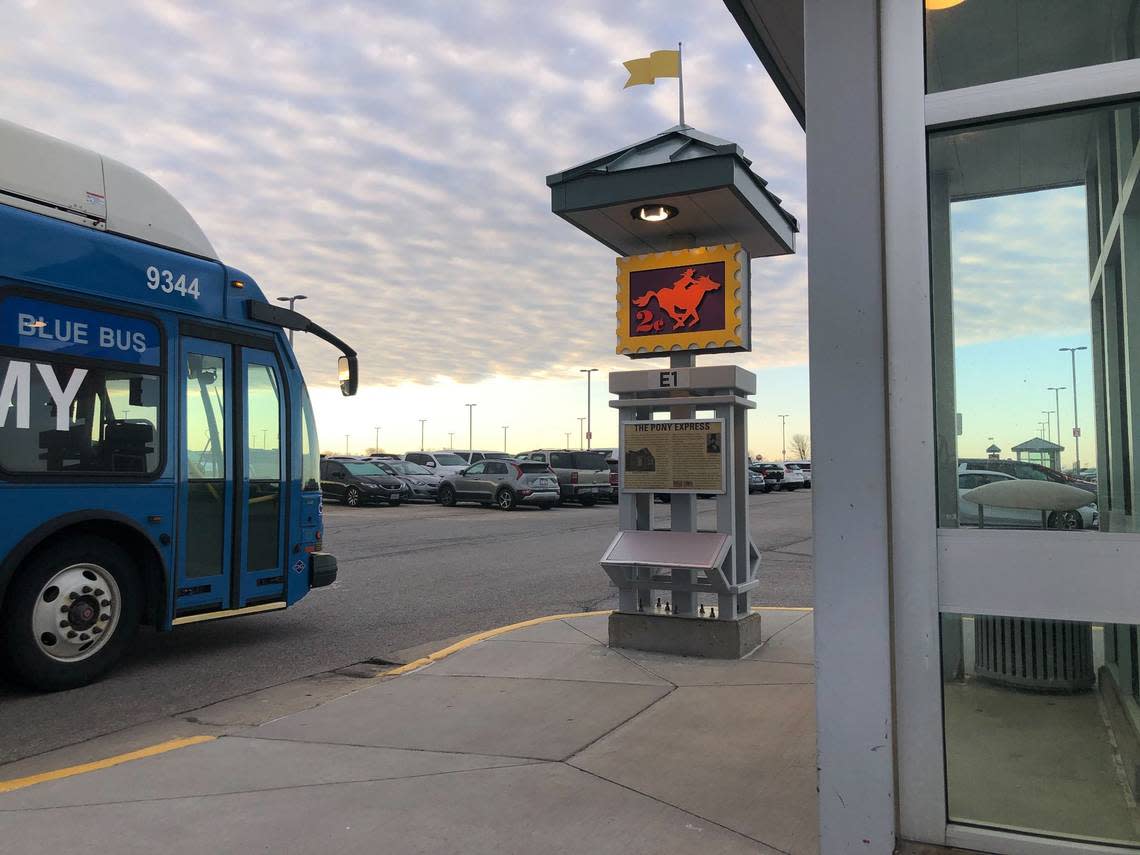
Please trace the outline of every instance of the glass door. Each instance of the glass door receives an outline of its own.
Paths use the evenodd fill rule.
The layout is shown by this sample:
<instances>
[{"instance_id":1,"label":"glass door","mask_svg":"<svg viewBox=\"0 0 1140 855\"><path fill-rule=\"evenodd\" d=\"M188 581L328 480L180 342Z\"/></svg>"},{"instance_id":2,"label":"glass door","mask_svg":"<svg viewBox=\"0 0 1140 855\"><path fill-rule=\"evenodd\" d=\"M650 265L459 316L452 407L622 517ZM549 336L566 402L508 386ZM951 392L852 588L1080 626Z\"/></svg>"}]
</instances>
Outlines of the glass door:
<instances>
[{"instance_id":1,"label":"glass door","mask_svg":"<svg viewBox=\"0 0 1140 855\"><path fill-rule=\"evenodd\" d=\"M242 348L242 370L244 389L242 397L244 445L240 489L241 521L241 570L236 588L237 608L283 599L285 586L284 499L285 478L284 411L281 380L274 355L265 351Z\"/></svg>"},{"instance_id":2,"label":"glass door","mask_svg":"<svg viewBox=\"0 0 1140 855\"><path fill-rule=\"evenodd\" d=\"M231 608L230 574L233 551L233 423L231 399L233 380L231 346L217 342L187 338L182 340L180 360L182 411L180 421L180 476L179 505L182 510L179 535L175 598L176 614Z\"/></svg>"}]
</instances>

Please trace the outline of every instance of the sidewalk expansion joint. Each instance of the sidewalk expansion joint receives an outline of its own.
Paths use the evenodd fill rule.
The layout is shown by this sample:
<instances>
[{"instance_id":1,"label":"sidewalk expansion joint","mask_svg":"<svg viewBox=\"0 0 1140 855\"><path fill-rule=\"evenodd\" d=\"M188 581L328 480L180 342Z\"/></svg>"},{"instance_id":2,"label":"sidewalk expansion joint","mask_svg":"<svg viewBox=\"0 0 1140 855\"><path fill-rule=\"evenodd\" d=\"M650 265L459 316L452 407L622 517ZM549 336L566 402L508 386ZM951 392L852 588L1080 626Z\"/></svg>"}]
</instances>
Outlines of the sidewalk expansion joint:
<instances>
[{"instance_id":1,"label":"sidewalk expansion joint","mask_svg":"<svg viewBox=\"0 0 1140 855\"><path fill-rule=\"evenodd\" d=\"M251 734L241 734L238 738L306 745L323 745L369 749L375 748L380 749L437 754L450 754L461 756L491 757L532 762L511 765L531 765L535 763L549 763L560 762L558 758L540 757L521 755L504 754L437 748L411 747L399 745L368 743L338 742L326 740L305 740L286 737L266 736L259 736Z\"/></svg>"},{"instance_id":2,"label":"sidewalk expansion joint","mask_svg":"<svg viewBox=\"0 0 1140 855\"><path fill-rule=\"evenodd\" d=\"M191 799L200 799L330 787L334 786L370 783L395 782L448 775L545 765L557 765L559 761L538 760L533 761L475 767L466 769L446 770L406 775L357 778L338 781L326 781L278 786L260 787L205 793L194 793L172 796L165 796L48 806L15 808L0 808L0 815L4 814L97 807L106 807L118 805L170 802ZM482 755L492 757L499 755Z\"/></svg>"},{"instance_id":3,"label":"sidewalk expansion joint","mask_svg":"<svg viewBox=\"0 0 1140 855\"><path fill-rule=\"evenodd\" d=\"M611 784L670 808L677 810L744 839L761 845L784 855L792 855L789 850L785 850L719 822L651 794L592 771L566 762L569 766L594 778Z\"/></svg>"},{"instance_id":4,"label":"sidewalk expansion joint","mask_svg":"<svg viewBox=\"0 0 1140 855\"><path fill-rule=\"evenodd\" d=\"M569 764L569 761L586 751L599 742L620 729L649 710L654 706L667 698L679 688L673 685L667 692L613 726L580 748L563 758L562 762Z\"/></svg>"}]
</instances>

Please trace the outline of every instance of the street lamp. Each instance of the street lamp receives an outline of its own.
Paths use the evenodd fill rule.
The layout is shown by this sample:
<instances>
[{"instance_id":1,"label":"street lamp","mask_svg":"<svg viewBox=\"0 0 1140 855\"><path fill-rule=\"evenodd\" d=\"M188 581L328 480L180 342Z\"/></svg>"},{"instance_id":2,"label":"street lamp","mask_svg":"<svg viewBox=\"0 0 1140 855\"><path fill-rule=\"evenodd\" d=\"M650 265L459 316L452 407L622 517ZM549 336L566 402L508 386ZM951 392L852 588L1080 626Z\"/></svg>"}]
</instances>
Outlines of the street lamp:
<instances>
[{"instance_id":1,"label":"street lamp","mask_svg":"<svg viewBox=\"0 0 1140 855\"><path fill-rule=\"evenodd\" d=\"M571 432L567 431L569 432L565 432L566 441L565 446L566 449L569 449L570 443Z\"/></svg>"},{"instance_id":2,"label":"street lamp","mask_svg":"<svg viewBox=\"0 0 1140 855\"><path fill-rule=\"evenodd\" d=\"M599 369L593 368L587 369L580 369L580 373L586 373L587 377L587 415L586 419L587 423L586 444L586 448L588 449L592 440L591 403L591 374ZM567 441L567 447L569 447L569 438Z\"/></svg>"},{"instance_id":3,"label":"street lamp","mask_svg":"<svg viewBox=\"0 0 1140 855\"><path fill-rule=\"evenodd\" d=\"M449 450L454 450L454 442L453 438L454 436L454 432L449 432Z\"/></svg>"},{"instance_id":4,"label":"street lamp","mask_svg":"<svg viewBox=\"0 0 1140 855\"><path fill-rule=\"evenodd\" d=\"M345 433L345 437L346 443L345 449L346 447L345 454L348 455L349 453L349 446L350 434Z\"/></svg>"},{"instance_id":5,"label":"street lamp","mask_svg":"<svg viewBox=\"0 0 1140 855\"><path fill-rule=\"evenodd\" d=\"M473 458L473 408L478 405L475 403L469 403L465 404L469 411L469 463L471 458Z\"/></svg>"},{"instance_id":6,"label":"street lamp","mask_svg":"<svg viewBox=\"0 0 1140 855\"><path fill-rule=\"evenodd\" d=\"M781 420L782 448L782 462L787 460L786 449L786 419L790 416L787 414L779 414L778 416Z\"/></svg>"},{"instance_id":7,"label":"street lamp","mask_svg":"<svg viewBox=\"0 0 1140 855\"><path fill-rule=\"evenodd\" d=\"M1046 434L1045 439L1050 442L1052 441L1052 410L1039 411L1047 416L1046 423Z\"/></svg>"},{"instance_id":8,"label":"street lamp","mask_svg":"<svg viewBox=\"0 0 1140 855\"><path fill-rule=\"evenodd\" d=\"M379 453L379 442L378 438L379 436L380 426L374 426L375 436L374 453Z\"/></svg>"},{"instance_id":9,"label":"street lamp","mask_svg":"<svg viewBox=\"0 0 1140 855\"><path fill-rule=\"evenodd\" d=\"M425 417L419 420L421 427L421 452L425 451L424 432L424 427L427 420Z\"/></svg>"},{"instance_id":10,"label":"street lamp","mask_svg":"<svg viewBox=\"0 0 1140 855\"><path fill-rule=\"evenodd\" d=\"M1067 387L1047 387L1047 390L1055 391L1055 405L1057 444L1060 445L1061 434L1060 429L1059 395L1059 391L1069 388ZM1058 465L1059 463L1059 452L1058 454Z\"/></svg>"},{"instance_id":11,"label":"street lamp","mask_svg":"<svg viewBox=\"0 0 1140 855\"><path fill-rule=\"evenodd\" d=\"M307 296L303 294L296 294L296 295L276 297L277 301L286 302L288 303L288 308L291 312L294 308L294 305L296 301L307 299ZM292 347L294 331L290 328L289 335L289 342Z\"/></svg>"},{"instance_id":12,"label":"street lamp","mask_svg":"<svg viewBox=\"0 0 1140 855\"><path fill-rule=\"evenodd\" d=\"M504 453L508 452L507 451L507 432L510 425L504 425L502 426L504 438Z\"/></svg>"},{"instance_id":13,"label":"street lamp","mask_svg":"<svg viewBox=\"0 0 1140 855\"><path fill-rule=\"evenodd\" d=\"M583 426L588 417L578 417L580 425L580 450L585 448L583 437Z\"/></svg>"},{"instance_id":14,"label":"street lamp","mask_svg":"<svg viewBox=\"0 0 1140 855\"><path fill-rule=\"evenodd\" d=\"M1072 381L1074 420L1073 434L1075 442L1075 457L1076 461L1075 466L1077 472L1077 476L1080 477L1080 461L1079 446L1080 432L1077 411L1077 395L1075 365L1075 354L1077 351L1088 350L1087 346L1080 346L1076 347L1065 347L1059 348L1059 351L1068 351L1071 355Z\"/></svg>"}]
</instances>

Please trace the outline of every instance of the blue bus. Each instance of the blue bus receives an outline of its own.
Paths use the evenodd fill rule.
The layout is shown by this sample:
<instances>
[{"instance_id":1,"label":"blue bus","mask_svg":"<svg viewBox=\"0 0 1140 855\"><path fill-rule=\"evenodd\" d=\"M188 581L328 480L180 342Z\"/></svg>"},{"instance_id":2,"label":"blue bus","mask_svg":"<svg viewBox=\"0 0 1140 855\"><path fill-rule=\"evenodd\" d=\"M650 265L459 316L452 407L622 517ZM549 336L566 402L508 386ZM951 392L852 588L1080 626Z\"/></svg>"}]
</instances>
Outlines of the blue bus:
<instances>
[{"instance_id":1,"label":"blue bus","mask_svg":"<svg viewBox=\"0 0 1140 855\"><path fill-rule=\"evenodd\" d=\"M323 551L319 456L312 406L285 329L309 332L338 347L341 392L355 394L358 366L353 349L300 314L268 302L251 276L222 263L189 213L158 184L120 162L0 120L0 666L11 679L47 691L79 686L98 677L123 653L140 623L167 631L181 624L282 609L336 578L336 559Z\"/></svg>"}]
</instances>

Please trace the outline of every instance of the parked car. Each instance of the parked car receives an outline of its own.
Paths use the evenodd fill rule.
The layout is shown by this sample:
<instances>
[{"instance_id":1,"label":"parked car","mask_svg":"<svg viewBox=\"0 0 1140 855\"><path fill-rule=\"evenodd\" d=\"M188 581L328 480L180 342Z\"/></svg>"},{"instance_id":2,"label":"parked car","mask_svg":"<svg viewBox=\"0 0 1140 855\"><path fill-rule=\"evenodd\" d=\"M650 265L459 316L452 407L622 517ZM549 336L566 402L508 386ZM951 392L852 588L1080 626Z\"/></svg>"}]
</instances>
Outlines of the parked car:
<instances>
[{"instance_id":1,"label":"parked car","mask_svg":"<svg viewBox=\"0 0 1140 855\"><path fill-rule=\"evenodd\" d=\"M982 485L1004 480L1021 480L1002 472L978 470L964 471L960 469L958 476L958 520L960 525L979 525L978 505L963 498L964 493ZM986 526L1009 528L1041 528L1041 511L1034 509L1007 508L994 505L986 505L984 513ZM1047 518L1047 527L1074 530L1096 528L1099 524L1098 510L1091 503L1075 510L1057 511L1050 512Z\"/></svg>"},{"instance_id":2,"label":"parked car","mask_svg":"<svg viewBox=\"0 0 1140 855\"><path fill-rule=\"evenodd\" d=\"M595 451L579 451L548 449L539 449L522 454L519 458L547 464L557 475L560 492L559 503L567 501L577 502L586 507L594 505L598 499L610 494L610 468L603 456Z\"/></svg>"},{"instance_id":3,"label":"parked car","mask_svg":"<svg viewBox=\"0 0 1140 855\"><path fill-rule=\"evenodd\" d=\"M763 471L754 466L749 466L747 471L749 482L749 494L757 492L767 493L771 492L772 488L766 480Z\"/></svg>"},{"instance_id":4,"label":"parked car","mask_svg":"<svg viewBox=\"0 0 1140 855\"><path fill-rule=\"evenodd\" d=\"M441 451L427 452L407 452L404 456L405 460L424 466L442 477L457 473L469 465L467 461L453 451Z\"/></svg>"},{"instance_id":5,"label":"parked car","mask_svg":"<svg viewBox=\"0 0 1140 855\"><path fill-rule=\"evenodd\" d=\"M604 496L612 502L617 503L619 498L619 474L618 470L619 462L619 450L614 448L596 448L591 450L602 455L605 459L610 472L610 492Z\"/></svg>"},{"instance_id":6,"label":"parked car","mask_svg":"<svg viewBox=\"0 0 1140 855\"><path fill-rule=\"evenodd\" d=\"M793 463L804 474L804 488L811 489L811 460L800 460Z\"/></svg>"},{"instance_id":7,"label":"parked car","mask_svg":"<svg viewBox=\"0 0 1140 855\"><path fill-rule=\"evenodd\" d=\"M769 464L781 468L782 472L782 476L777 489L790 492L805 486L805 478L804 474L795 463L791 462Z\"/></svg>"},{"instance_id":8,"label":"parked car","mask_svg":"<svg viewBox=\"0 0 1140 855\"><path fill-rule=\"evenodd\" d=\"M1007 459L1003 460L994 460L986 458L959 458L959 472L968 471L987 471L1004 473L1016 479L1031 480L1043 480L1072 485L1086 490L1096 495L1098 486L1095 481L1072 477L1041 464Z\"/></svg>"},{"instance_id":9,"label":"parked car","mask_svg":"<svg viewBox=\"0 0 1140 855\"><path fill-rule=\"evenodd\" d=\"M762 474L764 478L766 488L765 492L769 492L781 489L784 473L784 467L779 464L765 461L751 464L750 468Z\"/></svg>"},{"instance_id":10,"label":"parked car","mask_svg":"<svg viewBox=\"0 0 1140 855\"><path fill-rule=\"evenodd\" d=\"M320 461L321 490L323 497L334 498L351 507L358 507L365 503L384 501L397 507L411 492L400 479L386 473L374 463L352 459L325 458Z\"/></svg>"},{"instance_id":11,"label":"parked car","mask_svg":"<svg viewBox=\"0 0 1140 855\"><path fill-rule=\"evenodd\" d=\"M519 460L484 460L471 465L457 474L447 476L440 485L438 496L441 504L450 507L461 501L472 501L487 505L493 504L503 510L512 510L520 504L533 504L546 511L559 501L560 494L557 475L548 465L537 461Z\"/></svg>"},{"instance_id":12,"label":"parked car","mask_svg":"<svg viewBox=\"0 0 1140 855\"><path fill-rule=\"evenodd\" d=\"M514 455L505 452L493 451L480 451L482 450L468 451L456 451L455 454L462 458L468 464L477 462L487 459L502 459L509 460L514 459Z\"/></svg>"},{"instance_id":13,"label":"parked car","mask_svg":"<svg viewBox=\"0 0 1140 855\"><path fill-rule=\"evenodd\" d=\"M400 455L389 453L378 452L365 456L363 459L374 462L377 461L385 461L400 460L404 459Z\"/></svg>"},{"instance_id":14,"label":"parked car","mask_svg":"<svg viewBox=\"0 0 1140 855\"><path fill-rule=\"evenodd\" d=\"M436 502L439 486L444 477L434 473L429 469L418 464L405 460L397 459L395 460L378 460L374 462L377 467L386 473L400 479L409 489L408 500L416 499Z\"/></svg>"}]
</instances>

